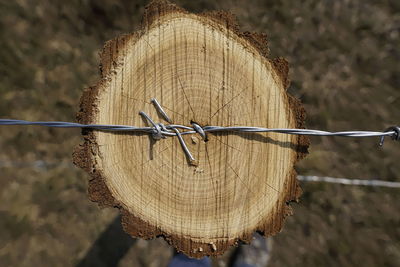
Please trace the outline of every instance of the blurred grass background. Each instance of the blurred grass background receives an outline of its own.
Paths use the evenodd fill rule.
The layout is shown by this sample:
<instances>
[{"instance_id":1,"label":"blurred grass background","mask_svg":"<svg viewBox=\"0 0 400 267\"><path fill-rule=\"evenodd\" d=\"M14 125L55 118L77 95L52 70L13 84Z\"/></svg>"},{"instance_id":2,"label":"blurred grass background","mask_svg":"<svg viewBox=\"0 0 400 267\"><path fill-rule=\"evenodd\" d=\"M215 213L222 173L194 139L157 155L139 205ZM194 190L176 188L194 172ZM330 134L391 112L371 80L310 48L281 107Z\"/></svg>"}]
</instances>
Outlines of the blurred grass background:
<instances>
[{"instance_id":1,"label":"blurred grass background","mask_svg":"<svg viewBox=\"0 0 400 267\"><path fill-rule=\"evenodd\" d=\"M307 0L301 1L279 0L200 0L196 1L176 0L174 2L193 12L218 9L229 10L236 14L243 30L268 33L271 57L283 56L290 61L291 92L302 100L308 113L307 128L334 130L382 130L388 126L400 123L400 74L400 2L396 0ZM105 41L138 28L147 1L135 0L71 0L67 1L33 0L0 0L0 117L33 120L50 120L73 121L82 89L95 83L98 78L98 52ZM80 130L52 129L29 127L7 127L0 130L0 266L76 266L85 256L102 233L115 219L117 212L112 209L100 209L88 200L86 194L88 175L70 164L72 149L81 141ZM273 238L274 244L270 266L400 266L400 211L399 190L308 183L303 185L304 193L300 204L294 204L294 215L288 219L283 232ZM300 174L400 181L400 145L387 140L383 149L377 148L377 139L313 138L309 156L298 165ZM165 266L174 251L161 238L150 241L137 240L117 266ZM46 162L52 166L33 168L23 162ZM106 266L107 253L102 253L95 265ZM214 259L215 266L226 266L226 259Z\"/></svg>"}]
</instances>

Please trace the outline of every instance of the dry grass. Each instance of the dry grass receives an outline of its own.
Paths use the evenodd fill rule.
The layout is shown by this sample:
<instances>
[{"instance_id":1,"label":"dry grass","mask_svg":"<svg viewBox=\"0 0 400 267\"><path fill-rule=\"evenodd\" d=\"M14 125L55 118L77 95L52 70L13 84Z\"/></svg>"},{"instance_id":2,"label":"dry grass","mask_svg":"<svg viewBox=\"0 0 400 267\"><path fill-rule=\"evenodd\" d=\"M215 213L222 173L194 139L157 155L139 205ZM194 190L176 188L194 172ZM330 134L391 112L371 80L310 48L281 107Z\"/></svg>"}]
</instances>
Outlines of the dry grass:
<instances>
[{"instance_id":1,"label":"dry grass","mask_svg":"<svg viewBox=\"0 0 400 267\"><path fill-rule=\"evenodd\" d=\"M193 12L207 9L226 9L236 13L244 30L268 32L272 56L284 56L290 61L292 85L289 90L304 102L308 113L307 127L328 130L361 129L381 130L390 125L400 123L400 93L399 86L400 52L400 5L398 0L339 1L269 1L255 0L187 1L175 1ZM104 42L121 33L133 31L137 28L146 1L72 0L68 1L28 0L9 1L0 0L0 117L33 120L73 120L82 88L94 83L97 78L98 51ZM24 166L0 167L0 262L2 266L75 266L117 213L110 209L99 210L95 204L89 202L86 197L87 175L69 164L73 147L80 142L79 130L61 130L27 127L2 128L0 135L0 162L9 161L27 162L42 160L56 165L46 170ZM295 206L295 215L289 218L283 232L275 237L271 266L354 266L361 263L365 266L400 266L399 190L352 187L320 184L305 184L302 202ZM381 178L400 181L400 144L387 141L383 149L377 149L377 139L313 138L310 156L299 165L299 173L360 178ZM164 266L173 251L161 240L136 242L118 266Z\"/></svg>"}]
</instances>

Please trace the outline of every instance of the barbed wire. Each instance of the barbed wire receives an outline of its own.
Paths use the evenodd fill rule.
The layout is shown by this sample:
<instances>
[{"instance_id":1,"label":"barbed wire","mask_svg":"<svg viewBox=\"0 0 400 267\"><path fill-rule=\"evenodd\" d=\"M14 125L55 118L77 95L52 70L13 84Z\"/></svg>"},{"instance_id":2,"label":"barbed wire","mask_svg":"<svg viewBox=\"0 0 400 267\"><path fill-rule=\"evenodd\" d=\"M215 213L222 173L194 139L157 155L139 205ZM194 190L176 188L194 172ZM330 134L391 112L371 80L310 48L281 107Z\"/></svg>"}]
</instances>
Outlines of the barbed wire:
<instances>
[{"instance_id":1,"label":"barbed wire","mask_svg":"<svg viewBox=\"0 0 400 267\"><path fill-rule=\"evenodd\" d=\"M31 121L8 119L0 119L0 125L27 125L42 126L60 128L85 128L103 131L125 131L140 132L157 135L161 132L161 138L176 136L179 134L171 132L174 128L186 130L186 131L180 133L180 135L193 134L198 133L199 129L203 129L204 133L213 132L240 132L253 133L270 132L294 135L323 136L359 137L384 137L389 136L396 140L400 140L400 126L393 126L382 132L372 131L344 131L332 132L319 130L305 129L272 128L267 128L247 126L206 126L202 127L192 122L193 127L175 124L165 125L161 123L157 123L152 127L140 127L124 125L91 124L85 124L57 121ZM156 129L160 126L160 130ZM145 114L143 111L141 114Z\"/></svg>"},{"instance_id":2,"label":"barbed wire","mask_svg":"<svg viewBox=\"0 0 400 267\"><path fill-rule=\"evenodd\" d=\"M155 140L176 136L188 158L190 163L195 164L195 160L181 135L194 134L199 134L205 140L207 140L207 133L224 132L260 133L277 133L295 135L320 136L329 136L352 137L360 138L371 137L380 137L380 141L379 145L382 146L387 135L394 140L400 140L400 127L396 126L388 127L384 132L368 131L344 131L332 132L319 130L303 129L269 128L246 126L201 126L195 122L191 122L191 126L173 124L170 118L156 99L152 97L151 101L161 116L170 124L156 123L144 112L140 110L139 114L144 117L151 126L144 127L140 127L125 125L99 124L85 124L57 121L31 121L7 119L0 119L0 125L30 125L63 128L79 128L103 131L111 131L116 132L120 131L139 132L152 135Z\"/></svg>"}]
</instances>

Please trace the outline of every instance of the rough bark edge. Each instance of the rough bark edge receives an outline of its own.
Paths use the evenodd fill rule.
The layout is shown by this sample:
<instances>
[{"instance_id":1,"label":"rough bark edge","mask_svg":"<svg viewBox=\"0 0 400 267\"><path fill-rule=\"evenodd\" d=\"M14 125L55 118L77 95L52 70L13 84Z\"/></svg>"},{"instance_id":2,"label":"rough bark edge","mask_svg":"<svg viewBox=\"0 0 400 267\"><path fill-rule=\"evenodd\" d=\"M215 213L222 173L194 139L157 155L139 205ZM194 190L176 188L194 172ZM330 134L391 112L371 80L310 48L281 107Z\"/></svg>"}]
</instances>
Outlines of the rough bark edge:
<instances>
[{"instance_id":1,"label":"rough bark edge","mask_svg":"<svg viewBox=\"0 0 400 267\"><path fill-rule=\"evenodd\" d=\"M115 207L119 209L122 216L122 225L125 231L133 237L148 239L161 236L170 244L180 251L192 257L199 258L206 256L215 256L223 254L228 248L241 242L248 243L252 240L253 232L257 231L266 237L273 235L281 231L286 217L293 214L289 202L297 201L301 194L301 190L294 167L287 180L286 192L283 193L284 197L276 208L272 220L259 224L256 228L233 239L212 244L197 242L185 237L171 235L152 225L131 213L113 197L105 182L103 175L96 168L95 156L98 152L93 150L96 146L96 139L94 133L88 130L83 130L84 143L78 146L73 153L73 163L88 172L90 176L88 191L89 199L104 207ZM151 2L146 8L143 17L141 30L133 34L120 36L106 43L101 54L100 70L102 79L97 85L84 90L80 103L80 109L76 116L79 123L92 123L97 108L96 103L96 98L104 83L113 73L113 69L120 64L125 52L124 47L127 42L136 40L150 28L162 16L175 12L187 14L185 10L165 0L157 0ZM289 85L288 72L288 62L282 58L272 60L268 59L269 51L265 34L245 32L240 32L238 24L234 15L228 12L209 12L198 15L211 19L216 22L222 27L228 28L238 36L248 41L264 58L272 63L273 68L280 79L285 90ZM297 128L304 128L305 111L299 100L287 94L288 104L295 118ZM306 136L298 136L296 149L298 153L294 163L305 157L310 141Z\"/></svg>"}]
</instances>

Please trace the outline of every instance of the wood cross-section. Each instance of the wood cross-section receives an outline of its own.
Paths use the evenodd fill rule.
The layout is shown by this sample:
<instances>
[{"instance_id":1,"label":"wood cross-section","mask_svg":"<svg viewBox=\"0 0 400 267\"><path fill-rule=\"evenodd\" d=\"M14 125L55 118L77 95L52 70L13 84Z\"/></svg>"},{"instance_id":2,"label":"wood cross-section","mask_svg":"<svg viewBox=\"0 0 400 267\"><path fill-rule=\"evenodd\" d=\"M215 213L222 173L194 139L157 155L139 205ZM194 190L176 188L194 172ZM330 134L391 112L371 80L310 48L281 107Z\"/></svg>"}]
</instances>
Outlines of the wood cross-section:
<instances>
[{"instance_id":1,"label":"wood cross-section","mask_svg":"<svg viewBox=\"0 0 400 267\"><path fill-rule=\"evenodd\" d=\"M74 153L74 162L90 173L89 195L92 200L104 205L117 207L122 212L124 230L135 237L150 238L161 235L179 250L193 257L222 254L230 246L241 240L247 242L251 240L253 232L258 231L267 236L277 233L282 227L284 219L290 212L289 202L297 199L301 193L293 166L307 151L308 139L304 137L274 133L208 133L208 140L204 140L198 135L184 135L184 140L197 162L197 166L189 165L177 137L170 137L156 141L148 134L118 133L84 130L84 142ZM106 43L101 56L102 78L97 85L86 90L82 97L78 120L82 123L147 126L147 122L139 115L139 111L145 111L152 118L167 123L160 114L156 112L150 99L157 98L174 124L189 125L194 122L201 126L211 125L222 126L254 126L270 128L303 128L304 112L299 102L288 94L287 62L281 58L274 60L268 59L265 35L240 32L232 15L222 12L217 12L199 15L193 14L165 1L154 1L146 8L141 31L119 37Z\"/></svg>"}]
</instances>

